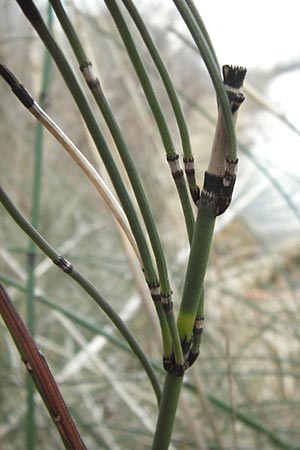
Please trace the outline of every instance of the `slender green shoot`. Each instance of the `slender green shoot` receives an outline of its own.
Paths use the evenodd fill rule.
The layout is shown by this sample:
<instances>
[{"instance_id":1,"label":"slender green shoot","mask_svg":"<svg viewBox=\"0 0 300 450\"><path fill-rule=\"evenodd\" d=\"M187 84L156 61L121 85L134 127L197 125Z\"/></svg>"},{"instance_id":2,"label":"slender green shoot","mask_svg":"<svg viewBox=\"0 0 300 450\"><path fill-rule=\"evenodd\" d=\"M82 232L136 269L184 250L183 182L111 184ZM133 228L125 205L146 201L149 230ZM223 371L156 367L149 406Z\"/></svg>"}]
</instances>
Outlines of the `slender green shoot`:
<instances>
[{"instance_id":1,"label":"slender green shoot","mask_svg":"<svg viewBox=\"0 0 300 450\"><path fill-rule=\"evenodd\" d=\"M0 201L9 214L18 225L52 261L56 265L65 273L67 274L82 287L82 288L96 303L105 313L110 319L127 342L132 350L139 360L148 376L154 390L159 405L161 394L161 388L151 364L136 340L126 325L113 308L98 290L94 287L90 281L62 256L57 253L50 245L28 221L22 214L4 190L0 185Z\"/></svg>"},{"instance_id":2,"label":"slender green shoot","mask_svg":"<svg viewBox=\"0 0 300 450\"><path fill-rule=\"evenodd\" d=\"M185 183L183 177L183 173L180 167L177 154L160 104L150 80L143 62L133 39L127 25L115 0L104 0L116 25L141 84L157 125L165 150L166 154L176 186L184 215L189 239L191 242L194 226L194 217Z\"/></svg>"},{"instance_id":3,"label":"slender green shoot","mask_svg":"<svg viewBox=\"0 0 300 450\"><path fill-rule=\"evenodd\" d=\"M220 65L214 48L209 35L208 31L202 18L196 6L195 5L193 0L186 0L186 3L190 9L191 12L199 28L200 29L206 43L210 50L212 56L216 64L220 71Z\"/></svg>"},{"instance_id":4,"label":"slender green shoot","mask_svg":"<svg viewBox=\"0 0 300 450\"><path fill-rule=\"evenodd\" d=\"M184 157L189 158L193 156L191 146L189 134L185 118L175 89L167 68L152 37L139 12L132 0L122 0L140 33L141 36L151 56L160 75L171 103L179 129L181 138Z\"/></svg>"},{"instance_id":5,"label":"slender green shoot","mask_svg":"<svg viewBox=\"0 0 300 450\"><path fill-rule=\"evenodd\" d=\"M191 343L194 325L198 308L203 309L201 296L199 305L199 293L203 292L203 286L210 250L212 240L216 217L224 212L228 207L230 203L236 177L235 172L236 172L237 160L231 161L227 156L227 145L228 145L225 122L220 108L215 135L207 172L205 172L204 186L201 195L198 213L185 280L183 295L177 322L181 339L188 347ZM224 82L230 102L232 114L236 119L238 110L244 99L242 92L242 87L246 71L245 69L240 67L224 66L223 70Z\"/></svg>"},{"instance_id":6,"label":"slender green shoot","mask_svg":"<svg viewBox=\"0 0 300 450\"><path fill-rule=\"evenodd\" d=\"M87 57L75 30L68 18L60 0L50 0L53 6L56 14L68 38L87 83L107 123L113 137L130 180L139 206L148 232L154 253L157 265L160 283L160 288L162 297L169 297L171 291L166 263L158 232L143 187L121 131L117 123L107 100L101 88L99 80L94 74L92 70L92 66ZM179 339L175 327L172 328L172 317L168 313L166 317L169 327L176 361L181 365L183 361ZM162 305L156 300L156 291L158 286L154 285L149 285L150 291L160 318L163 331L165 327L162 316L161 312ZM170 357L170 353L166 348L165 357ZM168 337L163 338L166 341Z\"/></svg>"},{"instance_id":7,"label":"slender green shoot","mask_svg":"<svg viewBox=\"0 0 300 450\"><path fill-rule=\"evenodd\" d=\"M23 12L37 32L47 48L67 85L86 124L110 177L126 215L138 247L141 258L146 279L150 289L154 289L160 284L155 270L146 239L127 189L120 175L118 168L105 139L96 121L90 106L75 76L71 67L63 53L49 32L39 12L34 3L30 0L17 0L17 1ZM164 354L169 357L172 352L172 345L167 324L162 305L157 301L156 308L161 327Z\"/></svg>"},{"instance_id":8,"label":"slender green shoot","mask_svg":"<svg viewBox=\"0 0 300 450\"><path fill-rule=\"evenodd\" d=\"M120 175L119 171L110 151L107 143L99 127L89 104L75 76L71 67L63 53L49 32L39 12L34 3L30 0L17 0L17 2L28 19L37 32L47 48L59 70L67 85L88 128L112 181L130 225L133 234L137 243L143 264L147 281L152 284L157 284L158 281L150 254L148 246L137 215L125 185Z\"/></svg>"},{"instance_id":9,"label":"slender green shoot","mask_svg":"<svg viewBox=\"0 0 300 450\"><path fill-rule=\"evenodd\" d=\"M215 214L214 210L216 206L215 202L209 205L201 202L199 207L195 229L189 259L186 275L183 294L179 313L177 323L181 340L188 346L191 341L196 314L199 302L199 292L201 292L207 267L211 244L215 223Z\"/></svg>"},{"instance_id":10,"label":"slender green shoot","mask_svg":"<svg viewBox=\"0 0 300 450\"><path fill-rule=\"evenodd\" d=\"M199 199L200 191L197 185L195 177L194 157L192 152L189 134L185 118L174 86L166 66L149 32L147 27L132 0L122 0L133 20L148 50L159 73L166 90L176 118L181 138L184 160L185 170L191 194L196 205Z\"/></svg>"},{"instance_id":11,"label":"slender green shoot","mask_svg":"<svg viewBox=\"0 0 300 450\"><path fill-rule=\"evenodd\" d=\"M228 158L233 161L236 160L237 151L236 148L236 139L233 121L232 118L231 109L221 76L219 68L216 63L206 39L198 25L187 3L183 0L173 0L173 1L181 15L187 26L198 48L209 73L217 95L219 106L222 112L228 143Z\"/></svg>"}]
</instances>

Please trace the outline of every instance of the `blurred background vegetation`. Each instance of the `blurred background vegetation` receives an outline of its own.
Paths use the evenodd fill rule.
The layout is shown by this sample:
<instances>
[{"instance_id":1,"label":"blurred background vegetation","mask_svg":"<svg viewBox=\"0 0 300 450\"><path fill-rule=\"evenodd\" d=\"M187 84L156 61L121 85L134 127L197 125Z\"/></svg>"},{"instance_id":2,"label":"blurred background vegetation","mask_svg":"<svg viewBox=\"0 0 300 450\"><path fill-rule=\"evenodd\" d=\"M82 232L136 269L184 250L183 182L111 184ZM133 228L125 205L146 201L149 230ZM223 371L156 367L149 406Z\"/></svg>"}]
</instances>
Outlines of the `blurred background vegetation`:
<instances>
[{"instance_id":1,"label":"blurred background vegetation","mask_svg":"<svg viewBox=\"0 0 300 450\"><path fill-rule=\"evenodd\" d=\"M255 98L249 94L240 114L237 133L240 144L238 178L232 205L225 215L218 219L206 283L206 318L200 358L187 375L175 426L173 449L246 449L300 448L300 359L299 247L300 191L299 163L299 132L268 93L285 73L299 75L299 60L282 64L251 69L247 79L264 97ZM88 447L115 450L150 448L156 417L155 398L137 361L100 335L75 322L45 303L39 296L36 300L36 341L47 358ZM78 169L46 131L44 138L42 182L39 230L48 241L86 274L121 314L153 360L161 364L159 334L151 301L144 285L142 274L107 208ZM110 17L100 1L87 8L75 2L65 2L98 74L139 170L155 216L165 249L176 308L181 296L189 248L180 206L157 130L139 84ZM217 109L213 89L201 60L193 49L172 2L144 2L137 3L166 62L180 96L189 128L200 186L211 146ZM1 182L26 217L30 216L36 122L12 95L5 82L0 82ZM35 97L39 97L44 48L14 2L0 0L0 57ZM2 320L0 326L0 450L23 450L26 404L25 371ZM42 254L38 253L36 272L37 294L67 309L97 328L117 337L108 320L77 286L47 260ZM0 224L0 275L21 315L26 316L25 294L19 288L26 285L28 239L1 207ZM56 68L52 65L49 90L46 94L47 111L96 167L107 181L105 171L69 94ZM128 20L163 106L179 153L180 141L171 108L157 73L132 24ZM61 441L37 395L37 449L62 448ZM54 22L54 34L77 70L77 65L59 26ZM284 136L281 155L272 152L272 132ZM113 150L114 145L101 116L94 110ZM290 168L280 162L289 158ZM225 61L236 65L240 61Z\"/></svg>"}]
</instances>

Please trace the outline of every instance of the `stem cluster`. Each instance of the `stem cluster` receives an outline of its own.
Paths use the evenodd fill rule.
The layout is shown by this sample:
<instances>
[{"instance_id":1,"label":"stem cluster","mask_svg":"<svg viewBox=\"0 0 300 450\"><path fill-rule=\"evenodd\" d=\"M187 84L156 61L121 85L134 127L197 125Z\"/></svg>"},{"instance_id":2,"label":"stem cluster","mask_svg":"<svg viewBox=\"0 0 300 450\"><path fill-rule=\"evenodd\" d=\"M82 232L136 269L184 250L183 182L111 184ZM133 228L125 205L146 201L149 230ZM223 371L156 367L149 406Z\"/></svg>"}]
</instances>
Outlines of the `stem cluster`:
<instances>
[{"instance_id":1,"label":"stem cluster","mask_svg":"<svg viewBox=\"0 0 300 450\"><path fill-rule=\"evenodd\" d=\"M29 0L17 0L17 2L45 45L65 82L73 98L95 144L120 201L119 206L112 200L110 207L116 217L124 215L125 219L119 220L139 259L159 320L163 346L163 363L166 373L162 394L160 384L151 364L136 340L115 311L94 285L69 262L55 251L37 231L37 221L28 222L1 187L0 200L11 216L38 247L61 269L83 288L86 293L101 307L121 333L147 373L158 401L159 411L152 450L166 450L169 446L179 397L185 371L195 362L199 353L204 321L204 285L216 217L225 212L230 203L235 182L237 161L234 125L238 109L243 100L242 85L247 70L240 67L224 66L222 76L214 50L202 20L192 1L173 0L201 53L217 95L219 111L214 141L202 191L197 186L195 167L187 125L172 80L148 29L132 0L122 0L139 32L157 68L173 109L181 138L185 176L180 163L179 154L174 145L169 127L157 94L129 27L116 0L104 0L116 26L141 85L159 132L164 150L181 204L190 246L190 254L185 276L184 287L177 320L174 315L172 293L164 251L151 208L136 166L123 134L82 43L60 0L49 0L75 55L79 68L106 123L116 146L136 199L135 205L127 189L120 169L116 163L108 143L97 121L89 102L66 57L54 38L33 1ZM0 73L26 108L50 131L84 171L100 193L101 181L81 153L37 103L17 79L4 65L0 65ZM14 329L14 319L20 323L15 312L7 324L23 356L23 345ZM44 382L38 379L37 385L45 402L49 404L47 389L40 389ZM86 448L69 446L67 437L63 437L66 448ZM8 305L8 299L2 288L1 297ZM192 206L193 201L197 207L196 222ZM33 299L34 285L27 287ZM49 373L45 367L42 372Z\"/></svg>"}]
</instances>

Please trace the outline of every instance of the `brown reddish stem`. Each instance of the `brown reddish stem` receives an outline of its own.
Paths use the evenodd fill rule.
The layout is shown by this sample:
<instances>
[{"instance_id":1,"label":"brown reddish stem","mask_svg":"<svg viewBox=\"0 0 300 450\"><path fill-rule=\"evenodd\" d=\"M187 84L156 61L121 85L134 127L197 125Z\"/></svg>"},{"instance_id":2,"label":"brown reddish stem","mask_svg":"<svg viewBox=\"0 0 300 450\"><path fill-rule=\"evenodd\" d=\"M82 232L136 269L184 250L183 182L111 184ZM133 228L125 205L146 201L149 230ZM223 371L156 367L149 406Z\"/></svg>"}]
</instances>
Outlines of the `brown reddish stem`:
<instances>
[{"instance_id":1,"label":"brown reddish stem","mask_svg":"<svg viewBox=\"0 0 300 450\"><path fill-rule=\"evenodd\" d=\"M0 313L18 349L27 370L31 376L35 385L39 392L46 406L53 421L59 432L67 450L87 450L85 445L69 412L45 358L38 349L34 341L30 335L23 321L14 307L9 297L4 288L0 282Z\"/></svg>"}]
</instances>

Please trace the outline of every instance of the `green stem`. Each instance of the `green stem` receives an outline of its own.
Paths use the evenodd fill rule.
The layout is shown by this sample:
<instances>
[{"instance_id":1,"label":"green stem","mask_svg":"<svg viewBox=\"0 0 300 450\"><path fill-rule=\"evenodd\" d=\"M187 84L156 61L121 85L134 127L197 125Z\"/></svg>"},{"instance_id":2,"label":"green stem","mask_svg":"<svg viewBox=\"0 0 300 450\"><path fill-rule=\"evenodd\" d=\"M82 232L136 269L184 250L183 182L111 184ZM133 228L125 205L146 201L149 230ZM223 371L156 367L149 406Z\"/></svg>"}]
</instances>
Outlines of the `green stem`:
<instances>
[{"instance_id":1,"label":"green stem","mask_svg":"<svg viewBox=\"0 0 300 450\"><path fill-rule=\"evenodd\" d=\"M125 21L115 0L104 0L107 6L117 27L141 84L157 125L165 150L168 159L174 159L177 155L161 106L158 100L144 65ZM186 195L179 194L180 199L185 219L188 234L191 239L193 232L194 218L185 182L184 182L183 176L177 179L176 186L178 190L178 183L181 190L186 192Z\"/></svg>"},{"instance_id":2,"label":"green stem","mask_svg":"<svg viewBox=\"0 0 300 450\"><path fill-rule=\"evenodd\" d=\"M144 268L146 279L149 285L158 285L158 280L149 251L148 245L135 210L125 185L121 178L118 168L110 152L108 145L96 121L92 111L80 86L67 60L49 32L37 8L31 0L16 0L26 16L33 26L48 49L68 87L89 130L89 131L103 161L128 219L131 229L136 241L140 253ZM162 305L156 301L156 309L161 327L164 353L168 357L171 353L171 341L168 328L164 314Z\"/></svg>"},{"instance_id":3,"label":"green stem","mask_svg":"<svg viewBox=\"0 0 300 450\"><path fill-rule=\"evenodd\" d=\"M175 148L160 104L147 73L146 69L125 21L115 0L104 0L107 7L110 12L126 48L127 51L141 84L159 130L165 149L167 155L172 156L176 154Z\"/></svg>"},{"instance_id":4,"label":"green stem","mask_svg":"<svg viewBox=\"0 0 300 450\"><path fill-rule=\"evenodd\" d=\"M159 276L161 291L164 295L171 292L166 262L160 240L151 209L144 191L143 186L122 134L122 132L115 118L98 80L93 74L91 69L91 65L83 48L77 34L66 13L60 0L51 0L51 3L69 41L82 71L94 97L104 117L112 135L130 180L132 186L146 226L155 257ZM171 346L170 337L168 337L168 328L163 310L160 304L156 304L156 309L159 316L162 332L164 352L165 357L169 355L171 350Z\"/></svg>"},{"instance_id":5,"label":"green stem","mask_svg":"<svg viewBox=\"0 0 300 450\"><path fill-rule=\"evenodd\" d=\"M98 290L94 287L90 281L86 278L73 266L56 252L42 236L38 232L21 213L6 193L4 189L0 186L0 201L13 219L18 225L53 262L81 286L84 291L94 300L110 319L125 339L139 360L148 376L156 395L158 404L160 403L161 391L160 385L158 381L152 366L136 340L124 322Z\"/></svg>"},{"instance_id":6,"label":"green stem","mask_svg":"<svg viewBox=\"0 0 300 450\"><path fill-rule=\"evenodd\" d=\"M44 43L56 64L69 89L87 126L100 155L110 176L112 182L114 186L127 217L138 247L144 267L146 278L149 283L154 284L158 282L149 249L137 215L125 185L120 175L119 171L110 151L109 147L97 123L90 106L67 60L62 52L49 32L37 8L31 0L17 0L17 2L30 22L37 32Z\"/></svg>"},{"instance_id":7,"label":"green stem","mask_svg":"<svg viewBox=\"0 0 300 450\"><path fill-rule=\"evenodd\" d=\"M213 209L213 205L208 207L200 202L196 224L188 264L185 280L183 294L179 313L177 323L181 340L184 341L190 341L192 334L195 318L199 303L199 295L202 289L208 261L215 223L215 218L213 213L211 213L210 208Z\"/></svg>"},{"instance_id":8,"label":"green stem","mask_svg":"<svg viewBox=\"0 0 300 450\"><path fill-rule=\"evenodd\" d=\"M189 7L184 0L173 0L173 1L186 24L200 52L209 73L217 95L219 105L222 112L229 147L228 152L228 156L232 161L236 160L236 138L233 120L232 119L232 114L227 94L224 87L219 68L213 56L205 37L199 27Z\"/></svg>"},{"instance_id":9,"label":"green stem","mask_svg":"<svg viewBox=\"0 0 300 450\"><path fill-rule=\"evenodd\" d=\"M174 423L178 402L182 384L183 380L183 376L179 377L174 374L167 374L165 378L164 386L156 428L154 439L152 445L152 450L168 450L172 434Z\"/></svg>"},{"instance_id":10,"label":"green stem","mask_svg":"<svg viewBox=\"0 0 300 450\"><path fill-rule=\"evenodd\" d=\"M219 68L220 70L220 64L219 64L217 56L212 43L208 32L203 20L202 19L200 14L193 0L186 0L186 2L198 26L201 31L204 38L211 52L211 54L216 64Z\"/></svg>"},{"instance_id":11,"label":"green stem","mask_svg":"<svg viewBox=\"0 0 300 450\"><path fill-rule=\"evenodd\" d=\"M36 228L38 226L40 202L42 167L43 131L43 126L38 123L36 127L33 179L31 210L31 225ZM35 279L35 255L36 248L34 242L30 239L28 243L27 262L27 286L26 293L27 315L27 324L29 332L34 340L35 330L35 303L34 299ZM26 377L27 393L26 443L27 450L33 450L35 447L35 408L34 399L35 389L31 378L28 374ZM43 66L41 87L40 94L40 100L42 107L45 102L45 96L49 86L49 81L51 65L51 59L49 53L45 51ZM48 27L51 29L53 18L51 6L48 3Z\"/></svg>"},{"instance_id":12,"label":"green stem","mask_svg":"<svg viewBox=\"0 0 300 450\"><path fill-rule=\"evenodd\" d=\"M192 157L192 152L188 130L182 109L174 86L167 69L155 44L142 18L132 0L122 0L127 9L130 14L144 41L160 75L165 87L171 103L177 122L181 137L183 152L185 157L188 158Z\"/></svg>"}]
</instances>

